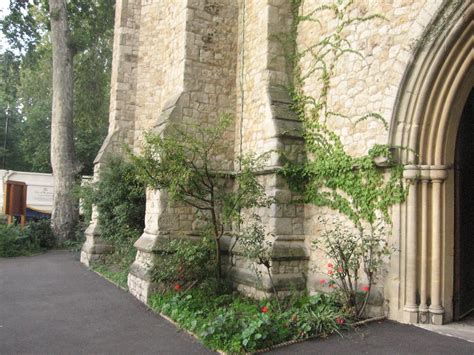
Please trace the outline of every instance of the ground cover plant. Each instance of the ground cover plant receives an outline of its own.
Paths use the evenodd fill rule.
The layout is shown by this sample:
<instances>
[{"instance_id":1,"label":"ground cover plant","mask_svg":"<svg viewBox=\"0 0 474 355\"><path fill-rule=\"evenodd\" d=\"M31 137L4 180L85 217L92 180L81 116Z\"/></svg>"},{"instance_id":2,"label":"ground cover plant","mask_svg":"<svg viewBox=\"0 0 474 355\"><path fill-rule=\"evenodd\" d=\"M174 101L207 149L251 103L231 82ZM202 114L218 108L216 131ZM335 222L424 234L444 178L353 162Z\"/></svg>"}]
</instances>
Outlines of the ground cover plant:
<instances>
[{"instance_id":1,"label":"ground cover plant","mask_svg":"<svg viewBox=\"0 0 474 355\"><path fill-rule=\"evenodd\" d=\"M28 222L26 226L22 227L17 225L7 225L3 223L0 224L0 257L4 257L25 256L35 254L52 248L56 246L55 240L50 225L50 221L46 219Z\"/></svg>"},{"instance_id":2,"label":"ground cover plant","mask_svg":"<svg viewBox=\"0 0 474 355\"><path fill-rule=\"evenodd\" d=\"M282 301L278 304L276 299L255 300L241 295L228 289L217 288L212 280L208 280L197 287L187 291L179 287L165 293L153 295L148 302L152 309L167 316L176 322L178 326L195 334L199 340L211 349L224 351L231 354L247 353L266 348L288 341L302 339L313 336L325 337L333 333L337 333L348 326L348 317L341 310L341 306L333 295L320 294L312 295L297 295Z\"/></svg>"},{"instance_id":3,"label":"ground cover plant","mask_svg":"<svg viewBox=\"0 0 474 355\"><path fill-rule=\"evenodd\" d=\"M335 296L320 294L311 296L295 293L294 297L281 299L276 291L272 297L260 301L246 297L232 290L231 283L223 269L221 239L225 234L233 238L227 255L231 261L235 249L249 260L258 279L268 275L272 283L271 239L265 231L258 209L268 207L276 201L266 195L264 187L258 180L258 172L263 169L266 156L246 155L231 161L212 159L225 149L225 133L232 119L223 115L215 126L209 127L194 126L185 130L178 125L174 126L165 135L150 133L146 136L144 146L139 155L132 155L132 160L142 181L151 189L166 189L171 202L194 207L197 219L201 221L201 228L194 232L198 238L175 237L165 241L155 253L156 266L152 275L161 292L152 296L148 302L152 309L170 317L181 327L193 333L206 345L213 349L234 353L250 352L290 340L301 339L314 335L324 336L340 330L348 320ZM234 166L238 166L237 171L228 171Z\"/></svg>"}]
</instances>

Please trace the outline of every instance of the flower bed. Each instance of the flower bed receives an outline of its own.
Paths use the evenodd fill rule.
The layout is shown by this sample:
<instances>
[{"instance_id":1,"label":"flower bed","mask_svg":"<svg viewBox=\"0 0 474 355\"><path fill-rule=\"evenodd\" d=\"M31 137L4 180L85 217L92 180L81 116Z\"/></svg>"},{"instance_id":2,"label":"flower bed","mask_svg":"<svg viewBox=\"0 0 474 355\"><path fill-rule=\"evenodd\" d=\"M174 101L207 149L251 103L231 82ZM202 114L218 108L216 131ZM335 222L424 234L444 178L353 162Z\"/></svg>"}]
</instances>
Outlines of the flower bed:
<instances>
[{"instance_id":1,"label":"flower bed","mask_svg":"<svg viewBox=\"0 0 474 355\"><path fill-rule=\"evenodd\" d=\"M270 347L285 342L315 336L325 337L347 327L347 317L341 310L341 306L333 296L324 294L295 296L284 301L268 300L255 300L233 292L220 293L204 285L185 292L177 285L174 291L169 291L163 294L156 294L151 297L149 304L152 309L170 318L180 327L194 334L200 341L211 349L224 351L228 353L247 353Z\"/></svg>"}]
</instances>

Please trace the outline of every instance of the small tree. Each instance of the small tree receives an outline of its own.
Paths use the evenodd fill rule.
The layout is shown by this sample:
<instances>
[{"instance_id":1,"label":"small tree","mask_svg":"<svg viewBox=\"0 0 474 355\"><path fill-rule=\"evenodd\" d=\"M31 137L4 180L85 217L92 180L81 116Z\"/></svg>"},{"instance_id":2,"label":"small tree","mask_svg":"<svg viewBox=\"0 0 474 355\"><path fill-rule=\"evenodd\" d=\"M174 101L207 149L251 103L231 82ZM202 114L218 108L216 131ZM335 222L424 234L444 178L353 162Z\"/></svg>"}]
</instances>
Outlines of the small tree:
<instances>
[{"instance_id":1,"label":"small tree","mask_svg":"<svg viewBox=\"0 0 474 355\"><path fill-rule=\"evenodd\" d=\"M326 225L333 223L333 227L324 231L319 239L313 242L313 246L324 252L330 261L327 266L327 274L331 277L327 283L329 287L337 289L345 305L355 318L359 318L363 316L376 275L380 272L386 257L390 255L392 251L384 237L384 229L382 223L378 224L377 227L370 226L367 231L363 230L358 232L345 225L336 217L332 222L320 217L320 223ZM322 280L322 284L326 284L326 280Z\"/></svg>"},{"instance_id":2,"label":"small tree","mask_svg":"<svg viewBox=\"0 0 474 355\"><path fill-rule=\"evenodd\" d=\"M164 137L160 134L152 133L145 134L145 142L141 155L132 155L132 160L137 168L140 178L152 189L166 189L171 201L194 207L199 213L199 217L206 222L207 228L202 228L202 233L210 237L214 244L216 272L218 279L222 278L222 264L221 241L226 231L235 228L234 236L239 237L238 231L244 222L241 216L241 210L270 206L273 200L266 195L264 188L258 181L255 173L263 168L267 155L257 156L251 154L238 157L236 162L242 168L236 173L229 170L235 161L223 158L219 159L228 148L224 134L232 121L229 116L223 115L214 127L189 126L185 129L176 125L170 129L170 133Z\"/></svg>"}]
</instances>

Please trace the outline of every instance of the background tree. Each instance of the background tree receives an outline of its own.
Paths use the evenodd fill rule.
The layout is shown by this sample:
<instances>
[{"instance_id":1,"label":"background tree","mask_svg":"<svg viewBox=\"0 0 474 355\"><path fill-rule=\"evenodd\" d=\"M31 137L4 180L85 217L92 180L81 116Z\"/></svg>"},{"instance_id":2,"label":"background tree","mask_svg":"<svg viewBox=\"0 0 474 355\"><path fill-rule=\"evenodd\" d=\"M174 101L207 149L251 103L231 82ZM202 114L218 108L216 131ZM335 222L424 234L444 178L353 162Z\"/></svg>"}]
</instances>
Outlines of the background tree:
<instances>
[{"instance_id":1,"label":"background tree","mask_svg":"<svg viewBox=\"0 0 474 355\"><path fill-rule=\"evenodd\" d=\"M114 0L75 0L71 1L57 0L37 0L15 1L11 0L8 15L1 20L2 31L13 49L19 65L19 73L16 77L17 96L13 106L22 118L21 131L17 133L15 148L20 152L25 170L49 172L53 169L55 177L55 200L53 210L53 227L59 239L64 240L71 236L76 214L72 189L77 173L92 174L93 160L107 131L108 103L114 12ZM20 164L10 167L18 170ZM79 154L76 160L75 145ZM73 108L74 100L78 104Z\"/></svg>"},{"instance_id":2,"label":"background tree","mask_svg":"<svg viewBox=\"0 0 474 355\"><path fill-rule=\"evenodd\" d=\"M51 124L51 162L55 185L53 202L52 223L52 228L59 242L72 239L77 218L77 209L73 190L78 169L74 147L73 124L73 59L74 55L68 21L68 17L65 0L50 0L51 39L52 45L53 73L53 92Z\"/></svg>"},{"instance_id":3,"label":"background tree","mask_svg":"<svg viewBox=\"0 0 474 355\"><path fill-rule=\"evenodd\" d=\"M20 170L25 167L25 163L18 145L14 144L15 140L22 132L23 122L17 105L18 97L17 85L20 73L20 62L11 51L6 51L0 54L0 135L1 139L0 144L0 168L7 169L17 168Z\"/></svg>"},{"instance_id":4,"label":"background tree","mask_svg":"<svg viewBox=\"0 0 474 355\"><path fill-rule=\"evenodd\" d=\"M16 106L20 114L21 120L20 129L15 136L10 136L21 159L14 159L12 169L42 172L51 172L50 155L50 141L52 85L50 26L48 11L49 5L46 0L31 0L27 1L11 1L8 14L0 21L1 29L10 46L19 65L19 75L15 84L17 88ZM109 92L115 0L73 0L67 2L71 40L74 56L74 137L77 161L80 167L80 173L84 175L92 174L94 159L107 132L108 122ZM4 127L4 121L0 121L0 126Z\"/></svg>"}]
</instances>

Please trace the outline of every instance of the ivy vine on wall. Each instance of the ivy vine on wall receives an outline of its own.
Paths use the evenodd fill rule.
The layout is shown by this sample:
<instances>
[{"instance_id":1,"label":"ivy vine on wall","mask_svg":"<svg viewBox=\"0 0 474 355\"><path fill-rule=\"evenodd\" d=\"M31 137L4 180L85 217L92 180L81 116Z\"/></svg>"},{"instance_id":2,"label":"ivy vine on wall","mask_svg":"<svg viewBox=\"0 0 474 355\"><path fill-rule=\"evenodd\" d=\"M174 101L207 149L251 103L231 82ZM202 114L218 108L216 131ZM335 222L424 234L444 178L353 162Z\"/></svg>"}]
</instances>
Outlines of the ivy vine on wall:
<instances>
[{"instance_id":1,"label":"ivy vine on wall","mask_svg":"<svg viewBox=\"0 0 474 355\"><path fill-rule=\"evenodd\" d=\"M352 309L355 317L362 317L372 284L383 263L383 259L391 250L380 233L382 224L390 224L390 207L405 200L407 191L402 178L403 166L395 161L391 147L385 144L375 144L363 155L357 156L347 149L337 132L331 129L332 119L346 119L348 125L356 125L365 120L376 120L387 130L389 125L379 113L369 112L361 116L352 117L333 108L329 99L336 70L339 64L354 55L363 60L363 56L346 37L354 25L371 21L386 21L383 16L376 14L356 16L354 0L338 0L303 13L303 0L292 0L293 25L290 33L277 35L286 56L290 80L288 90L293 100L293 109L302 121L306 155L304 163L295 163L288 159L280 174L286 178L291 189L299 193L305 203L332 208L354 224L356 235L341 226L340 221L336 223L336 228L321 235L315 246L322 249L330 259L337 263L335 273L331 270L333 277L332 286L338 286L348 307ZM334 29L324 34L313 43L302 49L297 40L303 22L311 22L322 26L324 22L335 22ZM304 89L308 80L319 85L318 96L311 96ZM365 273L364 279L369 283L361 297L359 289L359 281L362 277L361 270ZM378 166L377 161L384 161L384 167Z\"/></svg>"},{"instance_id":2,"label":"ivy vine on wall","mask_svg":"<svg viewBox=\"0 0 474 355\"><path fill-rule=\"evenodd\" d=\"M385 20L381 15L375 14L359 17L351 17L354 1L338 0L334 3L320 6L305 14L301 14L302 0L292 0L294 20L291 33L278 36L290 64L291 78L288 89L293 100L292 108L298 115L303 124L303 133L307 158L303 164L293 162L288 159L280 174L286 177L291 187L304 197L305 202L334 209L346 216L360 229L365 223L372 224L380 218L390 223L389 210L392 205L403 202L406 196L406 189L402 181L403 166L395 161L391 147L385 144L375 144L364 155L356 156L347 149L337 132L330 128L332 118L345 118L348 125L356 125L365 120L377 120L388 130L388 123L379 113L371 112L361 116L352 117L332 109L329 98L336 66L349 55L357 56L363 59L362 53L356 50L345 37L344 33L353 25L378 19ZM298 48L296 42L301 24L307 22L321 23L317 15L324 11L331 12L337 23L334 30L306 48ZM304 87L308 80L319 83L320 89L317 97L305 93ZM302 60L310 57L310 61L303 69ZM383 167L379 166L379 161L383 161Z\"/></svg>"}]
</instances>

